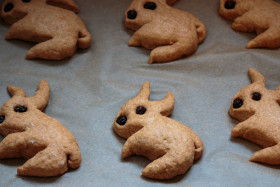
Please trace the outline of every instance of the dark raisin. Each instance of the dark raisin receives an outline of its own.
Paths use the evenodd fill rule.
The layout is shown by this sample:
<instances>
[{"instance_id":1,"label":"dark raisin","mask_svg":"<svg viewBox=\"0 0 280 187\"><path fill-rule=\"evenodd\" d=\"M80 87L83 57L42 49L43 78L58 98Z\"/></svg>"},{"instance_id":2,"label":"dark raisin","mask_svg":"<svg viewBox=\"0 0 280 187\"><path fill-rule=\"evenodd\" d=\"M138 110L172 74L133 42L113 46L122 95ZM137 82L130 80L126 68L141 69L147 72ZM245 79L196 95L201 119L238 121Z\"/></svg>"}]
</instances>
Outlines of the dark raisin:
<instances>
[{"instance_id":1,"label":"dark raisin","mask_svg":"<svg viewBox=\"0 0 280 187\"><path fill-rule=\"evenodd\" d=\"M225 7L227 9L234 9L236 4L236 2L234 1L226 1L225 4L224 8Z\"/></svg>"},{"instance_id":2,"label":"dark raisin","mask_svg":"<svg viewBox=\"0 0 280 187\"><path fill-rule=\"evenodd\" d=\"M155 10L157 6L156 5L154 2L147 2L144 6L145 9Z\"/></svg>"},{"instance_id":3,"label":"dark raisin","mask_svg":"<svg viewBox=\"0 0 280 187\"><path fill-rule=\"evenodd\" d=\"M236 108L240 108L243 104L243 100L239 99L235 99L233 103L233 108L238 109Z\"/></svg>"},{"instance_id":4,"label":"dark raisin","mask_svg":"<svg viewBox=\"0 0 280 187\"><path fill-rule=\"evenodd\" d=\"M262 100L261 99L261 94L258 92L254 92L252 96L252 99L256 101Z\"/></svg>"},{"instance_id":5,"label":"dark raisin","mask_svg":"<svg viewBox=\"0 0 280 187\"><path fill-rule=\"evenodd\" d=\"M127 120L126 116L121 116L117 118L116 122L120 125L122 126L125 125L125 124Z\"/></svg>"},{"instance_id":6,"label":"dark raisin","mask_svg":"<svg viewBox=\"0 0 280 187\"><path fill-rule=\"evenodd\" d=\"M11 3L10 3L6 4L6 6L4 8L4 12L10 12L14 7L15 6Z\"/></svg>"},{"instance_id":7,"label":"dark raisin","mask_svg":"<svg viewBox=\"0 0 280 187\"><path fill-rule=\"evenodd\" d=\"M23 106L16 106L14 109L15 112L23 113L27 111L27 107Z\"/></svg>"},{"instance_id":8,"label":"dark raisin","mask_svg":"<svg viewBox=\"0 0 280 187\"><path fill-rule=\"evenodd\" d=\"M140 114L141 115L145 114L146 110L146 108L142 106L138 106L136 109L136 114Z\"/></svg>"},{"instance_id":9,"label":"dark raisin","mask_svg":"<svg viewBox=\"0 0 280 187\"><path fill-rule=\"evenodd\" d=\"M5 116L0 116L0 123L3 123L5 119Z\"/></svg>"},{"instance_id":10,"label":"dark raisin","mask_svg":"<svg viewBox=\"0 0 280 187\"><path fill-rule=\"evenodd\" d=\"M130 19L135 19L137 16L137 12L135 10L131 10L127 12L127 18Z\"/></svg>"},{"instance_id":11,"label":"dark raisin","mask_svg":"<svg viewBox=\"0 0 280 187\"><path fill-rule=\"evenodd\" d=\"M22 0L22 2L23 2L27 3L31 1L29 0Z\"/></svg>"}]
</instances>

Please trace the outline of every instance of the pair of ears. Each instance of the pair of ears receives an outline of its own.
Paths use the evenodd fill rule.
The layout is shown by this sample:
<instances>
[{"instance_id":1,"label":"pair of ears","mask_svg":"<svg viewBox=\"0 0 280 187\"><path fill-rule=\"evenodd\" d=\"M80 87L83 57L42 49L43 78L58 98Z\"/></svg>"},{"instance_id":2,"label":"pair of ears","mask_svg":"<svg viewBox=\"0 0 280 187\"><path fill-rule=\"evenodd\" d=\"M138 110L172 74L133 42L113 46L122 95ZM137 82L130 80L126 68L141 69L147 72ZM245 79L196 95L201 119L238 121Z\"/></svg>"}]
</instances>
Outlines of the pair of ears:
<instances>
[{"instance_id":1,"label":"pair of ears","mask_svg":"<svg viewBox=\"0 0 280 187\"><path fill-rule=\"evenodd\" d=\"M257 84L263 87L263 88L267 87L265 85L265 79L263 75L255 70L251 68L249 68L248 73L251 80L252 84ZM280 105L280 86L278 86L278 88L276 90L278 96L276 97L279 98L277 101Z\"/></svg>"},{"instance_id":2,"label":"pair of ears","mask_svg":"<svg viewBox=\"0 0 280 187\"><path fill-rule=\"evenodd\" d=\"M264 87L265 89L265 79L263 75L255 70L251 68L249 68L248 73L252 83L256 83ZM276 90L280 92L280 85Z\"/></svg>"},{"instance_id":3,"label":"pair of ears","mask_svg":"<svg viewBox=\"0 0 280 187\"><path fill-rule=\"evenodd\" d=\"M78 6L77 6L73 0L46 0L46 3L52 5L62 8L70 10L77 13L79 10ZM169 5L175 4L174 3L178 0L160 0L163 1Z\"/></svg>"},{"instance_id":4,"label":"pair of ears","mask_svg":"<svg viewBox=\"0 0 280 187\"><path fill-rule=\"evenodd\" d=\"M43 111L46 106L47 106L49 99L50 93L50 89L49 85L46 80L41 80L38 86L38 88L34 96L28 98L29 102L33 103L39 110ZM9 85L8 86L8 92L10 93L11 97L17 97L15 96L22 97L26 97L26 94L24 90L20 88Z\"/></svg>"},{"instance_id":5,"label":"pair of ears","mask_svg":"<svg viewBox=\"0 0 280 187\"><path fill-rule=\"evenodd\" d=\"M175 99L174 95L170 92L168 92L163 100L157 101L149 101L150 93L150 82L145 82L142 87L139 93L138 94L134 99L139 100L137 99L145 100L148 102L152 102L155 107L158 111L160 113L165 116L169 116L172 112L174 108L175 100Z\"/></svg>"},{"instance_id":6,"label":"pair of ears","mask_svg":"<svg viewBox=\"0 0 280 187\"><path fill-rule=\"evenodd\" d=\"M79 8L76 3L72 0L45 0L45 3L65 9L67 9L76 13L79 12ZM163 1L169 5L175 4L174 3L178 0L160 0Z\"/></svg>"}]
</instances>

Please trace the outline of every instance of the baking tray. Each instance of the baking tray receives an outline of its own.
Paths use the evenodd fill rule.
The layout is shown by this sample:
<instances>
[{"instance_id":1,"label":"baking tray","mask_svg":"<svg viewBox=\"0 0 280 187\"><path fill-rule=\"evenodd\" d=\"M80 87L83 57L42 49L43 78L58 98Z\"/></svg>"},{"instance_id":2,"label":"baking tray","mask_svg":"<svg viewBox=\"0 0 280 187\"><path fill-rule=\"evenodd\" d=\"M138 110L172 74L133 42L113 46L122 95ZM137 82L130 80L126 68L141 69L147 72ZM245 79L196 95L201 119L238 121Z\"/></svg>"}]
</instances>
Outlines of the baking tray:
<instances>
[{"instance_id":1,"label":"baking tray","mask_svg":"<svg viewBox=\"0 0 280 187\"><path fill-rule=\"evenodd\" d=\"M204 22L207 28L207 36L204 42L193 55L169 63L149 65L148 60L150 51L143 48L128 47L127 43L133 33L124 27L124 12L130 4L130 0L92 0L88 1L76 0L80 8L79 15L93 36L93 41L90 49L78 51L72 58L58 62L43 60L25 60L25 54L34 44L17 40L8 41L3 38L10 27L0 19L0 101L1 105L10 98L5 87L9 84L23 88L29 97L33 95L40 80L44 79L49 82L51 89L50 102L44 113L58 120L74 134L80 147L82 155L82 163L80 168L66 173L62 176L46 178L17 176L16 169L24 163L24 159L5 159L0 161L0 186L98 186L212 186L279 186L280 180L279 167L249 162L248 160L254 152L262 148L243 139L230 138L231 129L239 122L230 117L227 112L231 104L231 99L237 91L250 83L247 73L249 67L256 69L264 75L267 81L267 88L274 89L280 84L280 49L271 50L265 49L245 49L246 43L256 36L251 33L234 32L231 28L231 22L224 19L218 14L219 0L180 0L173 6L179 9L191 12ZM175 108L171 117L193 129L200 136L204 143L204 151L203 156L186 174L170 180L159 181L141 177L141 171L150 161L143 157L133 156L125 160L121 160L121 150L125 140L117 136L112 129L113 121L121 106L136 95L145 81L151 81L151 100L161 100L169 90L175 95Z\"/></svg>"}]
</instances>

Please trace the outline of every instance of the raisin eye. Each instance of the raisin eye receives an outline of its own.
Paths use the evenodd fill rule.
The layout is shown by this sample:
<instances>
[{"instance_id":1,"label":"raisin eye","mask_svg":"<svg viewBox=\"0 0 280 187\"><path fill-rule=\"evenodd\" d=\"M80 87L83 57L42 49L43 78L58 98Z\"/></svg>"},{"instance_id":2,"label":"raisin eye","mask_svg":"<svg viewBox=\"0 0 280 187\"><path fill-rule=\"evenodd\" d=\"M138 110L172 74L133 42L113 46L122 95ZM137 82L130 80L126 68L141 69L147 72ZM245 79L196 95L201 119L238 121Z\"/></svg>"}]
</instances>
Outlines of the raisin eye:
<instances>
[{"instance_id":1,"label":"raisin eye","mask_svg":"<svg viewBox=\"0 0 280 187\"><path fill-rule=\"evenodd\" d=\"M146 110L146 108L142 106L138 106L136 110L136 114L142 115L145 114Z\"/></svg>"},{"instance_id":2,"label":"raisin eye","mask_svg":"<svg viewBox=\"0 0 280 187\"><path fill-rule=\"evenodd\" d=\"M127 18L130 19L135 19L137 16L137 12L135 10L131 10L127 12Z\"/></svg>"},{"instance_id":3,"label":"raisin eye","mask_svg":"<svg viewBox=\"0 0 280 187\"><path fill-rule=\"evenodd\" d=\"M240 108L243 104L243 100L239 99L235 99L233 103L233 108L238 109L236 108Z\"/></svg>"},{"instance_id":4,"label":"raisin eye","mask_svg":"<svg viewBox=\"0 0 280 187\"><path fill-rule=\"evenodd\" d=\"M261 94L258 92L254 92L252 96L252 99L256 101L262 100L261 99Z\"/></svg>"},{"instance_id":5,"label":"raisin eye","mask_svg":"<svg viewBox=\"0 0 280 187\"><path fill-rule=\"evenodd\" d=\"M23 106L16 106L14 109L15 112L23 113L27 111L27 107Z\"/></svg>"},{"instance_id":6,"label":"raisin eye","mask_svg":"<svg viewBox=\"0 0 280 187\"><path fill-rule=\"evenodd\" d=\"M225 2L225 6L223 6L227 9L234 9L236 4L236 2L231 0Z\"/></svg>"},{"instance_id":7,"label":"raisin eye","mask_svg":"<svg viewBox=\"0 0 280 187\"><path fill-rule=\"evenodd\" d=\"M145 9L155 10L157 6L156 5L154 2L147 2L144 6Z\"/></svg>"},{"instance_id":8,"label":"raisin eye","mask_svg":"<svg viewBox=\"0 0 280 187\"><path fill-rule=\"evenodd\" d=\"M0 116L0 124L4 122L5 118L5 116Z\"/></svg>"},{"instance_id":9,"label":"raisin eye","mask_svg":"<svg viewBox=\"0 0 280 187\"><path fill-rule=\"evenodd\" d=\"M29 0L22 0L22 2L23 2L27 3L31 1Z\"/></svg>"},{"instance_id":10,"label":"raisin eye","mask_svg":"<svg viewBox=\"0 0 280 187\"><path fill-rule=\"evenodd\" d=\"M11 3L10 3L6 4L6 5L4 9L4 12L10 12L14 7L15 6Z\"/></svg>"},{"instance_id":11,"label":"raisin eye","mask_svg":"<svg viewBox=\"0 0 280 187\"><path fill-rule=\"evenodd\" d=\"M117 118L116 122L120 125L122 126L125 125L125 124L127 120L126 116L121 116Z\"/></svg>"}]
</instances>

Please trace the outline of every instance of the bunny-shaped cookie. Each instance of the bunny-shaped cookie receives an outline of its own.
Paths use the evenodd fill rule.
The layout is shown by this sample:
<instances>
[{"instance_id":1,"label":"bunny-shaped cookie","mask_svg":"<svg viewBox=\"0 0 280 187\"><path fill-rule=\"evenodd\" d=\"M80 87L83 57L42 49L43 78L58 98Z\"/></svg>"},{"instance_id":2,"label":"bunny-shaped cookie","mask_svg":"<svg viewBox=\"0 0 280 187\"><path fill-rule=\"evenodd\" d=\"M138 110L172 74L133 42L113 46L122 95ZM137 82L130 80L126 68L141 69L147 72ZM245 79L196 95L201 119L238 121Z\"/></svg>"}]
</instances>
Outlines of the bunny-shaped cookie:
<instances>
[{"instance_id":1,"label":"bunny-shaped cookie","mask_svg":"<svg viewBox=\"0 0 280 187\"><path fill-rule=\"evenodd\" d=\"M120 110L115 120L113 127L114 131L120 136L127 139L127 140L122 149L122 158L128 157L134 154L138 155L142 155L154 161L143 169L142 175L146 177L158 179L169 179L177 175L184 174L192 166L193 162L201 157L203 150L203 144L201 140L194 131L182 124L174 120L167 117L172 113L174 106L174 96L172 93L168 92L165 98L160 101L149 101L150 89L150 85L147 81L143 86L139 94L133 99L127 102Z\"/></svg>"},{"instance_id":2,"label":"bunny-shaped cookie","mask_svg":"<svg viewBox=\"0 0 280 187\"><path fill-rule=\"evenodd\" d=\"M249 69L249 74L252 84L245 87L238 92L237 92L232 101L232 104L228 114L242 122L233 128L231 135L233 137L242 137L263 147L263 149L255 153L250 159L249 161L260 162L273 165L280 164L280 95L280 87L275 91L265 89L265 80L263 76L258 72L252 69Z\"/></svg>"},{"instance_id":3,"label":"bunny-shaped cookie","mask_svg":"<svg viewBox=\"0 0 280 187\"><path fill-rule=\"evenodd\" d=\"M11 99L5 102L0 111L0 132L6 136L0 144L0 159L9 158L15 158L22 157L28 159L25 163L17 169L19 175L34 176L56 176L62 174L68 170L68 168L78 168L81 162L81 154L77 143L72 133L65 128L60 122L55 119L48 116L42 112L47 105L50 93L50 89L47 81L40 81L37 91L33 97L25 97L25 92L20 88L14 87L9 85L8 90L12 97Z\"/></svg>"},{"instance_id":4,"label":"bunny-shaped cookie","mask_svg":"<svg viewBox=\"0 0 280 187\"><path fill-rule=\"evenodd\" d=\"M12 25L6 35L6 39L19 39L39 43L29 50L26 56L27 59L37 58L55 60L61 60L69 57L73 55L77 48L88 48L91 43L92 37L81 20L74 12L78 11L77 5L71 0L5 0L2 6L1 15L5 22Z\"/></svg>"},{"instance_id":5,"label":"bunny-shaped cookie","mask_svg":"<svg viewBox=\"0 0 280 187\"><path fill-rule=\"evenodd\" d=\"M252 40L247 44L247 48L256 48L260 47L271 48L280 48L280 4L272 0L220 0L220 14L226 18L233 21L232 28L237 31L248 32L256 32L258 36Z\"/></svg>"},{"instance_id":6,"label":"bunny-shaped cookie","mask_svg":"<svg viewBox=\"0 0 280 187\"><path fill-rule=\"evenodd\" d=\"M202 43L206 35L206 29L203 23L190 13L173 8L168 5L175 3L177 0L133 0L130 6L125 13L125 26L130 29L136 31L129 41L129 46L142 46L148 49L152 49L150 56L149 63L151 64L155 62L168 62L179 58L185 55L189 55L195 51L200 43Z\"/></svg>"}]
</instances>

